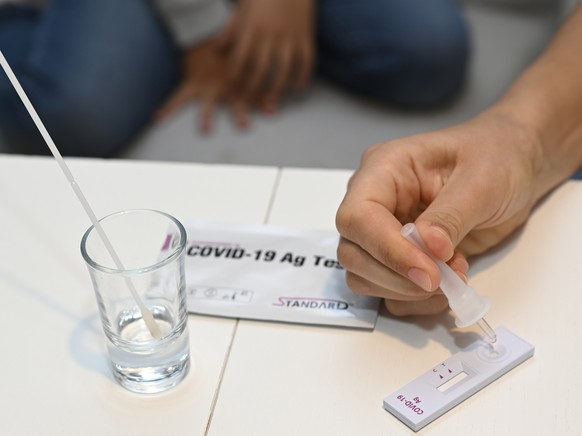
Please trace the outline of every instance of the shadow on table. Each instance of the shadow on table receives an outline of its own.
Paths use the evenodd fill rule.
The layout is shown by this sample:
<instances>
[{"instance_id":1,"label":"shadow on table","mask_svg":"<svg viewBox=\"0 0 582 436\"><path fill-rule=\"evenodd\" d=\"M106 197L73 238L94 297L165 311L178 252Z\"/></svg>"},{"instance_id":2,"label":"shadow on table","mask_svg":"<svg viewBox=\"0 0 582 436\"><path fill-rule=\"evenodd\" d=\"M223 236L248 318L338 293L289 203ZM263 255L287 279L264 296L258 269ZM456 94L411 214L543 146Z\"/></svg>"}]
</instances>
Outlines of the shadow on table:
<instances>
[{"instance_id":1,"label":"shadow on table","mask_svg":"<svg viewBox=\"0 0 582 436\"><path fill-rule=\"evenodd\" d=\"M77 362L90 371L104 375L108 380L113 381L110 370L108 366L107 351L105 347L105 339L100 320L99 314L96 310L94 313L79 320L69 340L69 349L71 354Z\"/></svg>"},{"instance_id":2,"label":"shadow on table","mask_svg":"<svg viewBox=\"0 0 582 436\"><path fill-rule=\"evenodd\" d=\"M431 341L440 343L453 354L472 343L481 338L481 335L473 331L466 331L458 329L455 325L453 315L449 310L437 315L422 316L395 317L389 313L383 304L382 305L376 325L376 331L391 337L395 338L404 343L417 349L421 349L427 346Z\"/></svg>"},{"instance_id":3,"label":"shadow on table","mask_svg":"<svg viewBox=\"0 0 582 436\"><path fill-rule=\"evenodd\" d=\"M18 291L21 295L25 295L31 299L35 300L54 312L70 320L75 321L80 318L73 312L58 303L48 295L38 288L27 283L20 277L14 275L0 268L0 283L3 283L10 287Z\"/></svg>"},{"instance_id":4,"label":"shadow on table","mask_svg":"<svg viewBox=\"0 0 582 436\"><path fill-rule=\"evenodd\" d=\"M34 286L27 283L21 278L9 273L5 270L0 268L0 282L17 291L21 296L23 295L35 301L48 310L74 323L75 327L69 341L69 350L74 359L87 369L105 375L108 379L112 379L110 372L107 366L106 353L104 346L104 339L101 327L99 316L97 311L84 318L73 312L46 293Z\"/></svg>"}]
</instances>

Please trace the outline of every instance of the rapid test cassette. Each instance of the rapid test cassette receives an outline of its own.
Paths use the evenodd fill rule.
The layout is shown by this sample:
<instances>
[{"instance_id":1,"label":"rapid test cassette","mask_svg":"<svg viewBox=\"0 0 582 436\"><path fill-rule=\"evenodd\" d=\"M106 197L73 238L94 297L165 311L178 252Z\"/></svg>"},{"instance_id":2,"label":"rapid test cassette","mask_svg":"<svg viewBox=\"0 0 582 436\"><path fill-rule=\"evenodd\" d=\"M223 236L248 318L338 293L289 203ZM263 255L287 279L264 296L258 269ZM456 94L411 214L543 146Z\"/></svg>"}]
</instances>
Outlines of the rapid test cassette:
<instances>
[{"instance_id":1,"label":"rapid test cassette","mask_svg":"<svg viewBox=\"0 0 582 436\"><path fill-rule=\"evenodd\" d=\"M499 327L496 331L498 340L494 346L483 340L478 340L432 368L411 382L384 399L384 408L413 430L417 431L529 358L535 353L533 346L503 327Z\"/></svg>"}]
</instances>

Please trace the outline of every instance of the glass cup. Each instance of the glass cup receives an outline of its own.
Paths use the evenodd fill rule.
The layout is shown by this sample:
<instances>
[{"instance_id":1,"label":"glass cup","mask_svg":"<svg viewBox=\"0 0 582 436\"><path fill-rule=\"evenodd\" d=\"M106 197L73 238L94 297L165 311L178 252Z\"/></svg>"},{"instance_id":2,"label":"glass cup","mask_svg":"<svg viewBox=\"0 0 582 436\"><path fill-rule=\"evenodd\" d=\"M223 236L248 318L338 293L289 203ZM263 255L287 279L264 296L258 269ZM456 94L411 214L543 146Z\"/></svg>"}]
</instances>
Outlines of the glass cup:
<instances>
[{"instance_id":1,"label":"glass cup","mask_svg":"<svg viewBox=\"0 0 582 436\"><path fill-rule=\"evenodd\" d=\"M155 393L164 391L178 384L187 374L190 363L184 264L184 257L186 242L186 231L180 222L168 214L152 210L128 210L111 214L100 220L104 232L121 261L122 268L112 258L96 228L92 225L85 233L81 242L81 253L89 269L100 313L113 374L116 380L128 390L143 393ZM149 325L145 322L142 310L144 305L154 318Z\"/></svg>"}]
</instances>

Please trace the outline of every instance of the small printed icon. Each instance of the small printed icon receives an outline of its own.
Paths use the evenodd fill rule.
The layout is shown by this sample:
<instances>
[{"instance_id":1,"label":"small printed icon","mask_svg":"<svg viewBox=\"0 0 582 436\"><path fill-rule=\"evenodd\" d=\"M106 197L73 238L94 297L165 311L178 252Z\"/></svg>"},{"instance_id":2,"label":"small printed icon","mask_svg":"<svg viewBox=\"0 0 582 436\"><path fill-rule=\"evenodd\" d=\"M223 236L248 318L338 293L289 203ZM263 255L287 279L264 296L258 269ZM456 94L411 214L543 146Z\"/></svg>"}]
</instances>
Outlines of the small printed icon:
<instances>
[{"instance_id":1,"label":"small printed icon","mask_svg":"<svg viewBox=\"0 0 582 436\"><path fill-rule=\"evenodd\" d=\"M216 288L207 288L204 293L205 297L210 298L214 298L217 294L218 292Z\"/></svg>"}]
</instances>

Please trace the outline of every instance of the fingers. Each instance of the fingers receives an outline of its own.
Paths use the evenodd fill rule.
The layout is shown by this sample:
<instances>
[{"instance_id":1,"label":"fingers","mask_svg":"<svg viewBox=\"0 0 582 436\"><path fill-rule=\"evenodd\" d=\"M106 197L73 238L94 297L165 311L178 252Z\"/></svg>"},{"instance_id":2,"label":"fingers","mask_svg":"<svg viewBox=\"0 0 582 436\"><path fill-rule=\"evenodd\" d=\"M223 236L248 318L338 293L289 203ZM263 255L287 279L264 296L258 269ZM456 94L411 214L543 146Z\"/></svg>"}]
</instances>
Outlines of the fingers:
<instances>
[{"instance_id":1,"label":"fingers","mask_svg":"<svg viewBox=\"0 0 582 436\"><path fill-rule=\"evenodd\" d=\"M268 113L276 112L280 100L285 92L290 88L296 73L301 70L302 78L296 81L296 87L306 87L310 76L310 66L298 61L294 48L291 44L283 44L277 48L272 44L265 42L251 54L249 59L236 61L241 63L232 69L237 71L234 81L237 92L249 101L259 102L262 108Z\"/></svg>"},{"instance_id":2,"label":"fingers","mask_svg":"<svg viewBox=\"0 0 582 436\"><path fill-rule=\"evenodd\" d=\"M210 93L204 97L201 105L200 120L199 127L201 132L206 133L210 133L213 127L214 116L216 108L219 98L215 93Z\"/></svg>"},{"instance_id":3,"label":"fingers","mask_svg":"<svg viewBox=\"0 0 582 436\"><path fill-rule=\"evenodd\" d=\"M346 278L351 289L358 293L389 299L388 307L393 313L401 315L438 313L447 306L446 298L439 296L440 273L436 264L426 255L400 234L403 222L413 221L418 212L424 208L425 200L432 198L426 194L427 186L432 189L441 178L440 174L420 178L417 172L419 161L411 151L412 144L402 147L397 143L379 147L364 158L361 167L350 180L348 190L336 216L336 225L342 237L338 249L338 258L347 271ZM446 258L449 264L465 282L469 264L462 255L453 252L452 247ZM451 240L441 231L432 242L447 247Z\"/></svg>"},{"instance_id":4,"label":"fingers","mask_svg":"<svg viewBox=\"0 0 582 436\"><path fill-rule=\"evenodd\" d=\"M296 78L295 85L295 89L300 91L305 89L308 85L311 79L313 72L315 60L315 56L312 43L304 43L299 54L299 61L297 64Z\"/></svg>"},{"instance_id":5,"label":"fingers","mask_svg":"<svg viewBox=\"0 0 582 436\"><path fill-rule=\"evenodd\" d=\"M479 222L479 218L484 216L481 207L484 201L476 199L479 195L470 187L470 178L465 179L459 183L455 182L456 177L452 176L442 188L439 194L415 222L422 238L428 248L439 259L447 261L453 256L454 248L475 226Z\"/></svg>"},{"instance_id":6,"label":"fingers","mask_svg":"<svg viewBox=\"0 0 582 436\"><path fill-rule=\"evenodd\" d=\"M338 258L343 267L347 270L346 279L349 287L356 293L386 298L391 298L407 300L416 299L423 299L430 295L427 291L416 285L407 278L386 267L357 245L347 240L342 239L338 247Z\"/></svg>"},{"instance_id":7,"label":"fingers","mask_svg":"<svg viewBox=\"0 0 582 436\"><path fill-rule=\"evenodd\" d=\"M231 100L230 103L231 112L235 123L238 128L242 130L246 130L250 124L249 105L245 99L234 96Z\"/></svg>"},{"instance_id":8,"label":"fingers","mask_svg":"<svg viewBox=\"0 0 582 436\"><path fill-rule=\"evenodd\" d=\"M435 295L424 300L412 301L385 300L385 305L390 313L396 316L425 315L433 315L443 312L448 306L448 301L444 295Z\"/></svg>"},{"instance_id":9,"label":"fingers","mask_svg":"<svg viewBox=\"0 0 582 436\"><path fill-rule=\"evenodd\" d=\"M359 177L355 175L350 182L350 188L339 208L336 217L336 226L343 239L356 245L385 267L412 281L418 286L426 291L433 291L437 288L440 281L440 273L436 264L425 254L404 238L400 233L402 225L390 211L390 206L385 206L393 201L384 192L368 192L372 190L385 190L390 192L394 190L391 180L384 175L380 177L368 176ZM341 242L338 254L341 263L358 275L358 265L349 265L354 261L341 251ZM385 196L383 201L376 200Z\"/></svg>"},{"instance_id":10,"label":"fingers","mask_svg":"<svg viewBox=\"0 0 582 436\"><path fill-rule=\"evenodd\" d=\"M156 122L161 122L165 120L184 106L190 103L199 97L199 92L196 88L191 86L188 84L184 84L179 87L168 99L156 113L154 117Z\"/></svg>"},{"instance_id":11,"label":"fingers","mask_svg":"<svg viewBox=\"0 0 582 436\"><path fill-rule=\"evenodd\" d=\"M455 156L454 165L439 189L416 221L417 228L430 251L441 260L448 260L453 252L453 248L464 242L464 251L468 253L477 253L495 244L509 233L527 217L529 210L531 180L528 168L524 170L520 164L511 165L503 163L520 161L521 150L503 135L498 133L501 128L490 120L483 118L466 127L446 130L447 135L438 135L437 140L444 143L448 142ZM476 231L481 229L488 229L478 240ZM474 247L467 250L468 234ZM486 132L484 143L479 143L483 134L482 130Z\"/></svg>"},{"instance_id":12,"label":"fingers","mask_svg":"<svg viewBox=\"0 0 582 436\"><path fill-rule=\"evenodd\" d=\"M439 292L427 292L416 286L410 281L398 274L394 273L366 254L362 250L350 243L344 241L341 249L345 253L340 257L347 258L351 268L357 270L361 275L346 271L346 280L349 287L356 293L366 295L384 298L386 306L390 313L396 316L421 315L430 315L440 313L448 307L448 300ZM467 268L466 260L460 256L455 259L455 266L463 269ZM466 276L462 273L462 277L466 280Z\"/></svg>"},{"instance_id":13,"label":"fingers","mask_svg":"<svg viewBox=\"0 0 582 436\"><path fill-rule=\"evenodd\" d=\"M265 104L268 111L271 112L276 111L278 102L288 85L293 65L293 47L286 43L280 50L278 57L274 66L276 67L275 73L271 80L272 80L270 87L266 93Z\"/></svg>"},{"instance_id":14,"label":"fingers","mask_svg":"<svg viewBox=\"0 0 582 436\"><path fill-rule=\"evenodd\" d=\"M311 44L299 44L294 40L281 40L266 38L262 39L252 38L243 33L240 42L236 43L232 57L231 70L231 78L237 93L249 101L261 102L261 107L270 114L276 111L278 103L285 91L293 85L297 89L304 89L308 84L313 70L314 56Z\"/></svg>"},{"instance_id":15,"label":"fingers","mask_svg":"<svg viewBox=\"0 0 582 436\"><path fill-rule=\"evenodd\" d=\"M396 316L419 315L427 315L439 313L448 307L447 298L438 291L432 292L427 292L416 286L410 281L386 268L358 247L348 241L342 241L338 250L342 252L341 258L347 259L348 265L346 276L346 281L351 290L359 294L384 298L389 311ZM456 271L466 283L467 279L466 275L468 268L468 264L465 258L459 254L455 255L448 264ZM359 271L356 275L353 271Z\"/></svg>"},{"instance_id":16,"label":"fingers","mask_svg":"<svg viewBox=\"0 0 582 436\"><path fill-rule=\"evenodd\" d=\"M272 69L273 61L275 56L274 47L269 40L265 40L255 51L252 55L253 57L247 64L248 69L244 77L241 90L247 99L252 100L263 93L262 89L268 80L268 77Z\"/></svg>"},{"instance_id":17,"label":"fingers","mask_svg":"<svg viewBox=\"0 0 582 436\"><path fill-rule=\"evenodd\" d=\"M349 288L358 294L363 295L388 299L402 301L415 301L424 300L434 295L418 288L408 280L408 284L403 282L400 288L396 282L395 285L397 290L387 289L363 278L348 271L346 274L346 282Z\"/></svg>"},{"instance_id":18,"label":"fingers","mask_svg":"<svg viewBox=\"0 0 582 436\"><path fill-rule=\"evenodd\" d=\"M184 106L196 100L200 100L199 129L201 132L207 134L212 130L214 122L214 117L217 105L223 97L222 92L220 87L213 84L208 84L205 86L199 86L191 82L185 82L168 100L158 112L156 116L156 121L161 121L167 118Z\"/></svg>"},{"instance_id":19,"label":"fingers","mask_svg":"<svg viewBox=\"0 0 582 436\"><path fill-rule=\"evenodd\" d=\"M237 22L236 21L236 15L231 18L231 19L225 27L221 34L219 34L216 40L217 47L222 50L228 50L233 43L236 35Z\"/></svg>"},{"instance_id":20,"label":"fingers","mask_svg":"<svg viewBox=\"0 0 582 436\"><path fill-rule=\"evenodd\" d=\"M287 42L278 52L277 58L274 64L274 72L269 89L266 96L266 102L268 106L276 105L285 91L293 87L295 90L300 91L307 87L311 78L314 62L314 56L311 44L303 44L299 46Z\"/></svg>"},{"instance_id":21,"label":"fingers","mask_svg":"<svg viewBox=\"0 0 582 436\"><path fill-rule=\"evenodd\" d=\"M350 286L357 292L386 297L390 312L402 315L417 313L433 313L445 307L445 300L430 293L440 286L440 274L433 261L400 236L401 223L414 221L423 240L432 256L447 262L465 282L468 268L467 260L454 249L459 246L462 254L475 254L498 243L526 219L536 198L532 184L531 165L527 162L522 165L523 146L511 131L501 133L498 120L486 114L464 125L373 146L364 155L359 169L350 180L347 192L336 216L336 225L343 239L360 248L370 256L368 258L343 241L344 250L337 250L340 261L347 269ZM395 274L411 281L426 292L427 298L422 298L403 283L386 274L379 273L375 262Z\"/></svg>"},{"instance_id":22,"label":"fingers","mask_svg":"<svg viewBox=\"0 0 582 436\"><path fill-rule=\"evenodd\" d=\"M234 51L231 58L230 73L231 82L240 88L244 86L243 78L246 78L246 71L249 67L253 54L254 41L252 37L249 33L242 33L239 42L235 44Z\"/></svg>"},{"instance_id":23,"label":"fingers","mask_svg":"<svg viewBox=\"0 0 582 436\"><path fill-rule=\"evenodd\" d=\"M275 47L269 39L259 43L253 43L248 37L244 39L238 44L232 57L231 71L232 93L235 97L236 103L233 104L233 113L238 126L244 129L247 125L244 106L256 104L267 113L274 113L277 108L277 99L267 99L265 96L268 84L274 71L274 60L276 56ZM245 100L245 105L240 103Z\"/></svg>"}]
</instances>

